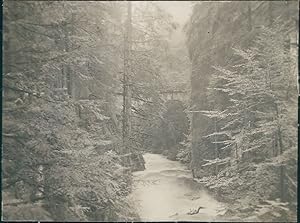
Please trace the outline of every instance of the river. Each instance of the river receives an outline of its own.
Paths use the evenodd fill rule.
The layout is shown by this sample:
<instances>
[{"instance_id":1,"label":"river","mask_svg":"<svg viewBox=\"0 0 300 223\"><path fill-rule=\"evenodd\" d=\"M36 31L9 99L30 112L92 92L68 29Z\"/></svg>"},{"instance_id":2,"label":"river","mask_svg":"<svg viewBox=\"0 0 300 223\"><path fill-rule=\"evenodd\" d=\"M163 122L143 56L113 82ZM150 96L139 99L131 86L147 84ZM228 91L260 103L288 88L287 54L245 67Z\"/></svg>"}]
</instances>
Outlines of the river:
<instances>
[{"instance_id":1,"label":"river","mask_svg":"<svg viewBox=\"0 0 300 223\"><path fill-rule=\"evenodd\" d=\"M201 185L193 180L190 169L189 171L186 166L176 161L171 161L159 154L152 154L146 153L144 156L146 169L143 171L134 172L134 188L131 197L142 221L196 221L218 221L217 215L224 210L224 204L217 201L211 196L208 193ZM188 214L198 209L201 207L197 214Z\"/></svg>"}]
</instances>

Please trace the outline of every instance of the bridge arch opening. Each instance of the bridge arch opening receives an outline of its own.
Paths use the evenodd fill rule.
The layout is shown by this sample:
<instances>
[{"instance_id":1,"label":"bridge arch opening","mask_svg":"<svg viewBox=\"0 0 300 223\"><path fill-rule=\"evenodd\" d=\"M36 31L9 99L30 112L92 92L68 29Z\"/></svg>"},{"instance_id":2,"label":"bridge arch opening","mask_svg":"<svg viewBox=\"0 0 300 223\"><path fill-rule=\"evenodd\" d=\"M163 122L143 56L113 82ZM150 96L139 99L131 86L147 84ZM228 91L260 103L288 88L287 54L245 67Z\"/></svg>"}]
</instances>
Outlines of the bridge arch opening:
<instances>
[{"instance_id":1,"label":"bridge arch opening","mask_svg":"<svg viewBox=\"0 0 300 223\"><path fill-rule=\"evenodd\" d=\"M159 141L158 139L159 144L155 147L153 152L166 154L170 160L176 160L176 156L179 151L180 147L181 147L180 142L184 141L189 133L189 128L190 122L188 117L185 111L186 106L182 101L176 100L168 100L165 104L166 110L162 115L162 119L158 133Z\"/></svg>"}]
</instances>

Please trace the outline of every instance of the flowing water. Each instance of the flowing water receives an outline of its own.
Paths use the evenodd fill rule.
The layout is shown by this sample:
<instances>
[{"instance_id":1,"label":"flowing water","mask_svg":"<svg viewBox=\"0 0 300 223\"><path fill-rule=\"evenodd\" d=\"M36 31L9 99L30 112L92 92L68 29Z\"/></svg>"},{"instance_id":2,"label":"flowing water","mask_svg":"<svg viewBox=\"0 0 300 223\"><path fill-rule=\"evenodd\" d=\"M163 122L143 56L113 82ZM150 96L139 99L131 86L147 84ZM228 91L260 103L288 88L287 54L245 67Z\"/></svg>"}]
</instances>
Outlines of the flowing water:
<instances>
[{"instance_id":1,"label":"flowing water","mask_svg":"<svg viewBox=\"0 0 300 223\"><path fill-rule=\"evenodd\" d=\"M224 205L217 201L204 190L199 183L196 183L192 178L191 171L187 169L187 167L176 161L170 161L163 156L158 154L150 154L148 153L144 155L146 170L142 171L134 172L134 189L131 195L139 215L142 221L154 221L158 220L181 221L217 221L217 215L224 210ZM190 215L194 212L201 207L198 213Z\"/></svg>"}]
</instances>

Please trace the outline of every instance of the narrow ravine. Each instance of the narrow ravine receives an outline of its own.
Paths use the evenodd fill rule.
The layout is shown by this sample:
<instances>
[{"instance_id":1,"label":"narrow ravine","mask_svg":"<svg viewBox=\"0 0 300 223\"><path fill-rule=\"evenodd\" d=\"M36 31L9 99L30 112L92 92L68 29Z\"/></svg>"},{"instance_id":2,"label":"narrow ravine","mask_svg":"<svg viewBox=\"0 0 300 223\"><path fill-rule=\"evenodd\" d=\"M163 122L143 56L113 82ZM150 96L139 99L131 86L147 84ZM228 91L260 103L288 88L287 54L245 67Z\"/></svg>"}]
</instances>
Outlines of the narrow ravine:
<instances>
[{"instance_id":1,"label":"narrow ravine","mask_svg":"<svg viewBox=\"0 0 300 223\"><path fill-rule=\"evenodd\" d=\"M205 221L214 221L218 220L217 216L224 208L224 204L217 201L212 197L197 183L193 181L190 171L187 167L180 163L175 161L171 161L158 154L152 154L146 153L144 157L146 164L146 170L140 171L134 173L134 189L131 196L140 217L142 221L169 220L173 220L182 221L186 220ZM199 208L201 207L197 214L190 214Z\"/></svg>"}]
</instances>

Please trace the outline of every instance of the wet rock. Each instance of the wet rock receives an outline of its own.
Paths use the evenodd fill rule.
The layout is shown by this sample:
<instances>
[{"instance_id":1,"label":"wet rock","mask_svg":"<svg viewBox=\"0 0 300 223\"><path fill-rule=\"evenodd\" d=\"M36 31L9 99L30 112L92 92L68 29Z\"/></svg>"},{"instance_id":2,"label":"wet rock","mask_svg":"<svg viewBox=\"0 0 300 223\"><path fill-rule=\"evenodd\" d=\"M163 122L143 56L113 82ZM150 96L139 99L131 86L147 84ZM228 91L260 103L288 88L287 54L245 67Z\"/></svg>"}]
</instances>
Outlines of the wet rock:
<instances>
[{"instance_id":1,"label":"wet rock","mask_svg":"<svg viewBox=\"0 0 300 223\"><path fill-rule=\"evenodd\" d=\"M254 208L250 207L243 207L245 208L241 208L238 210L242 213L250 213L254 211Z\"/></svg>"},{"instance_id":2,"label":"wet rock","mask_svg":"<svg viewBox=\"0 0 300 223\"><path fill-rule=\"evenodd\" d=\"M168 217L174 217L179 215L177 212L176 213Z\"/></svg>"},{"instance_id":3,"label":"wet rock","mask_svg":"<svg viewBox=\"0 0 300 223\"><path fill-rule=\"evenodd\" d=\"M200 206L196 209L190 209L190 211L186 214L191 215L193 215L198 214L200 210L204 208L205 207Z\"/></svg>"},{"instance_id":4,"label":"wet rock","mask_svg":"<svg viewBox=\"0 0 300 223\"><path fill-rule=\"evenodd\" d=\"M200 196L195 196L190 198L192 199L190 200L196 200L200 198Z\"/></svg>"},{"instance_id":5,"label":"wet rock","mask_svg":"<svg viewBox=\"0 0 300 223\"><path fill-rule=\"evenodd\" d=\"M235 215L235 211L234 211L231 209L227 209L225 213L224 212L224 216L231 216Z\"/></svg>"}]
</instances>

